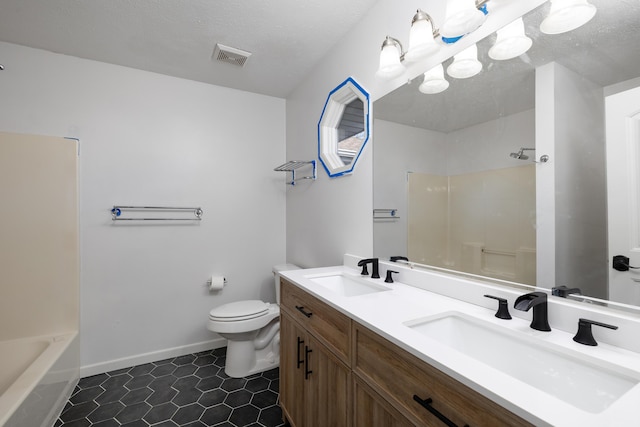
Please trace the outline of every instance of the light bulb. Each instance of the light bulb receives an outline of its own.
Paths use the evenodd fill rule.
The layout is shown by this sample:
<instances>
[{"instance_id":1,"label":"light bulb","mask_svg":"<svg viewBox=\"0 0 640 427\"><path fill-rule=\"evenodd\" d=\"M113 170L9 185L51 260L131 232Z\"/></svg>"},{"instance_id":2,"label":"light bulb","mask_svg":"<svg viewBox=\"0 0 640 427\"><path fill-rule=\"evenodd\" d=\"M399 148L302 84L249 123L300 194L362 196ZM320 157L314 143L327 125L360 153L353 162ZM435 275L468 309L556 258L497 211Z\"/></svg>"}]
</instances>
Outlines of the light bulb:
<instances>
[{"instance_id":1,"label":"light bulb","mask_svg":"<svg viewBox=\"0 0 640 427\"><path fill-rule=\"evenodd\" d=\"M475 0L450 0L447 5L446 20L440 31L443 38L454 39L465 35L477 29L486 19L486 15L481 11L476 8Z\"/></svg>"},{"instance_id":2,"label":"light bulb","mask_svg":"<svg viewBox=\"0 0 640 427\"><path fill-rule=\"evenodd\" d=\"M425 94L434 94L441 93L449 87L449 83L444 77L444 70L442 64L438 64L437 66L428 71L424 73L424 79L423 83L419 87L419 91Z\"/></svg>"},{"instance_id":3,"label":"light bulb","mask_svg":"<svg viewBox=\"0 0 640 427\"><path fill-rule=\"evenodd\" d=\"M408 61L417 61L427 56L436 50L438 47L434 39L432 21L429 15L419 9L413 19L410 31L409 42L409 49L404 57Z\"/></svg>"},{"instance_id":4,"label":"light bulb","mask_svg":"<svg viewBox=\"0 0 640 427\"><path fill-rule=\"evenodd\" d=\"M474 44L454 56L454 61L447 67L447 74L452 77L460 79L472 77L479 73L482 69L482 63L477 58L477 46Z\"/></svg>"},{"instance_id":5,"label":"light bulb","mask_svg":"<svg viewBox=\"0 0 640 427\"><path fill-rule=\"evenodd\" d=\"M559 34L573 30L583 25L593 18L597 9L586 0L551 0L551 8L548 16L543 21L540 26L540 30L544 33L549 34Z\"/></svg>"},{"instance_id":6,"label":"light bulb","mask_svg":"<svg viewBox=\"0 0 640 427\"><path fill-rule=\"evenodd\" d=\"M514 58L523 54L532 46L532 40L524 34L524 23L522 18L519 18L501 29L497 31L497 38L495 44L490 48L488 53L489 57L495 60L506 60Z\"/></svg>"},{"instance_id":7,"label":"light bulb","mask_svg":"<svg viewBox=\"0 0 640 427\"><path fill-rule=\"evenodd\" d=\"M379 69L376 73L376 76L386 79L391 79L400 75L404 72L405 68L400 61L401 49L400 45L395 41L388 36L384 41L380 55Z\"/></svg>"}]
</instances>

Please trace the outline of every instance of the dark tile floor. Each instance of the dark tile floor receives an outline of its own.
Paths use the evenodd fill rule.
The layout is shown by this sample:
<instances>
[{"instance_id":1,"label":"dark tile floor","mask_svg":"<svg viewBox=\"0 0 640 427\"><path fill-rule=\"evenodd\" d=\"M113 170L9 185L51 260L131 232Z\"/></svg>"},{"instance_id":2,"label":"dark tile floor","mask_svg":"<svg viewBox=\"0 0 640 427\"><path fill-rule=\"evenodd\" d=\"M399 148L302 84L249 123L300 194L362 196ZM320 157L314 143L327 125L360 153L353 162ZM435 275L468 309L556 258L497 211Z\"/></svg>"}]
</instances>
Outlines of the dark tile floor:
<instances>
[{"instance_id":1,"label":"dark tile floor","mask_svg":"<svg viewBox=\"0 0 640 427\"><path fill-rule=\"evenodd\" d=\"M281 410L278 404L279 381L278 368L242 379L230 378L224 373L226 347L118 370L81 379L54 427L115 426L140 427L156 426L223 427L270 427L283 426Z\"/></svg>"}]
</instances>

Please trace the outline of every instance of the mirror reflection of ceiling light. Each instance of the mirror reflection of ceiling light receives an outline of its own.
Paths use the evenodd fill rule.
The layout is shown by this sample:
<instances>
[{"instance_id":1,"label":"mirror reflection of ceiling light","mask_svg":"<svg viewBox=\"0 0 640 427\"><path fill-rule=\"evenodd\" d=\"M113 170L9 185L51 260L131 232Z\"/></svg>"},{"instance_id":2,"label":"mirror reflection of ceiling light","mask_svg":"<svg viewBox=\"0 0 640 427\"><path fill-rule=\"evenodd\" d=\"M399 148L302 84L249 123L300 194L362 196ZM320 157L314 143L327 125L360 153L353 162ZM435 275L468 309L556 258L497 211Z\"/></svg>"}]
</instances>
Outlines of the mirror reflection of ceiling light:
<instances>
[{"instance_id":1,"label":"mirror reflection of ceiling light","mask_svg":"<svg viewBox=\"0 0 640 427\"><path fill-rule=\"evenodd\" d=\"M444 70L442 64L438 64L438 65L428 71L424 73L424 79L423 83L419 87L419 91L425 94L434 94L441 93L449 87L449 83L444 77Z\"/></svg>"},{"instance_id":2,"label":"mirror reflection of ceiling light","mask_svg":"<svg viewBox=\"0 0 640 427\"><path fill-rule=\"evenodd\" d=\"M402 46L398 40L391 37L387 36L382 46L378 71L377 71L375 76L386 79L391 79L400 76L405 71L405 67L401 62L404 56L402 50Z\"/></svg>"},{"instance_id":3,"label":"mirror reflection of ceiling light","mask_svg":"<svg viewBox=\"0 0 640 427\"><path fill-rule=\"evenodd\" d=\"M454 60L447 68L447 74L454 78L461 79L473 77L479 73L482 69L482 63L477 58L477 48L476 44L474 44L454 56Z\"/></svg>"},{"instance_id":4,"label":"mirror reflection of ceiling light","mask_svg":"<svg viewBox=\"0 0 640 427\"><path fill-rule=\"evenodd\" d=\"M461 37L472 32L482 25L486 19L486 7L483 2L479 10L475 0L449 0L447 4L446 15L446 19L440 31L444 41L449 43L457 41Z\"/></svg>"},{"instance_id":5,"label":"mirror reflection of ceiling light","mask_svg":"<svg viewBox=\"0 0 640 427\"><path fill-rule=\"evenodd\" d=\"M428 14L421 10L417 10L417 11L413 18L410 31L409 40L409 48L405 56L406 60L411 62L419 60L427 56L437 50L438 46L434 40L439 34L438 30L434 29L432 18Z\"/></svg>"},{"instance_id":6,"label":"mirror reflection of ceiling light","mask_svg":"<svg viewBox=\"0 0 640 427\"><path fill-rule=\"evenodd\" d=\"M540 30L544 33L549 34L559 34L573 30L583 25L593 18L596 12L596 7L592 5L586 0L551 0L551 8L548 16L543 21L540 26Z\"/></svg>"},{"instance_id":7,"label":"mirror reflection of ceiling light","mask_svg":"<svg viewBox=\"0 0 640 427\"><path fill-rule=\"evenodd\" d=\"M524 23L521 17L497 31L497 38L495 44L489 49L488 53L489 57L495 60L506 60L514 58L523 54L531 48L532 44L532 40L525 35Z\"/></svg>"}]
</instances>

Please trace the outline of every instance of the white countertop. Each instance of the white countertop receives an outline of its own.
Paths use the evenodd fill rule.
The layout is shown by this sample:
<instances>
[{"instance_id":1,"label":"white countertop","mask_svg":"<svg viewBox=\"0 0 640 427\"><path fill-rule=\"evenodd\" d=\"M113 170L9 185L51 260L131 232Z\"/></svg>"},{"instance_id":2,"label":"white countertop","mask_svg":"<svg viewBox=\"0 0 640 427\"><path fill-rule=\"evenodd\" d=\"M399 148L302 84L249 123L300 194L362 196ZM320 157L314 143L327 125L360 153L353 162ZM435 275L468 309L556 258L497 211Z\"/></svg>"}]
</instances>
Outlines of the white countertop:
<instances>
[{"instance_id":1,"label":"white countertop","mask_svg":"<svg viewBox=\"0 0 640 427\"><path fill-rule=\"evenodd\" d=\"M550 332L543 332L531 329L528 320L514 316L512 320L507 321L494 317L495 309L489 309L398 282L386 284L381 270L382 279L363 278L356 269L343 266L286 271L281 275L326 303L469 387L537 426L609 426L640 425L638 406L640 402L640 354L604 343L592 348L572 341L573 334L555 329ZM542 346L549 345L566 350L578 357L594 362L594 366L605 365L634 378L638 383L604 410L598 413L587 412L547 393L421 334L405 325L405 322L447 312L459 312L516 332L529 340ZM358 280L364 280L388 287L388 291L348 297L333 292L325 287L313 282L310 277L332 273L352 276ZM512 316L514 310L510 305Z\"/></svg>"}]
</instances>

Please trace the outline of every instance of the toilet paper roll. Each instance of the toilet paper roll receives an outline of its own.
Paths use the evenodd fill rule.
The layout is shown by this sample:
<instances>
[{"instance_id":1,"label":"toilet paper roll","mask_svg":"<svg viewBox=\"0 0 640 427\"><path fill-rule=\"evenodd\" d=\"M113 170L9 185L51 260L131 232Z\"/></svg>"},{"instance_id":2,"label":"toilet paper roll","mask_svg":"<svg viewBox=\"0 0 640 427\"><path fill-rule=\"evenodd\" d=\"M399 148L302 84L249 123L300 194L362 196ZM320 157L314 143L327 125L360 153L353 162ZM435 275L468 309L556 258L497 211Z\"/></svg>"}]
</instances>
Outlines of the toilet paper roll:
<instances>
[{"instance_id":1,"label":"toilet paper roll","mask_svg":"<svg viewBox=\"0 0 640 427\"><path fill-rule=\"evenodd\" d=\"M209 281L209 290L212 291L222 290L226 282L226 279L222 276L212 276L210 280Z\"/></svg>"}]
</instances>

